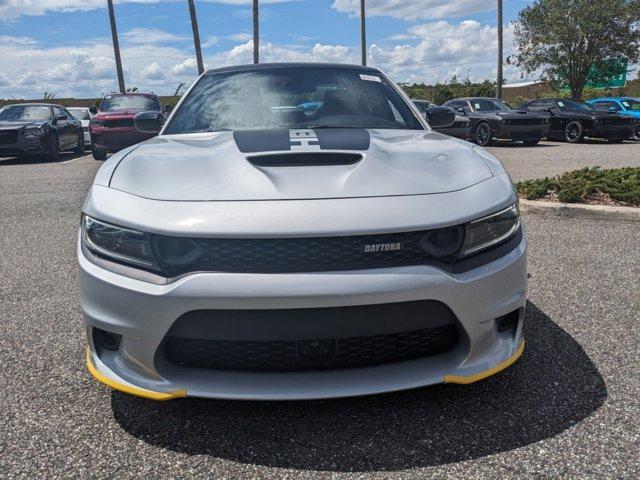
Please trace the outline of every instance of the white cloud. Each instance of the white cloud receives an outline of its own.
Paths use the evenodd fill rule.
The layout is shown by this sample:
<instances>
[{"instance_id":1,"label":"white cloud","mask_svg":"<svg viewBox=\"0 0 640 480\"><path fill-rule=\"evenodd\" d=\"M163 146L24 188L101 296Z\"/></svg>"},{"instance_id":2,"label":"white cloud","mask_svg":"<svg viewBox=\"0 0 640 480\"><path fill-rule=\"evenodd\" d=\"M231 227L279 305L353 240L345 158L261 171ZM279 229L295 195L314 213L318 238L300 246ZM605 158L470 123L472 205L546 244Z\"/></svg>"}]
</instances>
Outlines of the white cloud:
<instances>
[{"instance_id":1,"label":"white cloud","mask_svg":"<svg viewBox=\"0 0 640 480\"><path fill-rule=\"evenodd\" d=\"M42 15L49 11L67 12L74 11L86 11L103 8L106 8L106 0L0 0L0 18L9 19L14 19L24 15ZM210 3L214 3L243 6L252 4L252 0L202 0ZM116 0L116 4L131 3L144 3L146 4L159 3L173 0ZM284 3L299 0L261 0L261 4L269 4Z\"/></svg>"},{"instance_id":2,"label":"white cloud","mask_svg":"<svg viewBox=\"0 0 640 480\"><path fill-rule=\"evenodd\" d=\"M246 33L237 33L235 34L230 35L227 37L231 40L237 41L244 42L251 40L252 40L253 36L252 34Z\"/></svg>"},{"instance_id":3,"label":"white cloud","mask_svg":"<svg viewBox=\"0 0 640 480\"><path fill-rule=\"evenodd\" d=\"M172 66L170 69L170 73L174 76L183 77L193 76L197 75L197 62L195 57L190 57L182 62Z\"/></svg>"},{"instance_id":4,"label":"white cloud","mask_svg":"<svg viewBox=\"0 0 640 480\"><path fill-rule=\"evenodd\" d=\"M386 16L409 20L429 20L462 15L466 15L495 9L495 1L485 0L371 0L366 1L366 16ZM360 16L360 0L334 0L332 7L338 11L348 13L353 16Z\"/></svg>"},{"instance_id":5,"label":"white cloud","mask_svg":"<svg viewBox=\"0 0 640 480\"><path fill-rule=\"evenodd\" d=\"M137 44L148 44L171 43L191 40L192 37L185 35L180 35L153 28L135 28L119 35L126 42Z\"/></svg>"}]
</instances>

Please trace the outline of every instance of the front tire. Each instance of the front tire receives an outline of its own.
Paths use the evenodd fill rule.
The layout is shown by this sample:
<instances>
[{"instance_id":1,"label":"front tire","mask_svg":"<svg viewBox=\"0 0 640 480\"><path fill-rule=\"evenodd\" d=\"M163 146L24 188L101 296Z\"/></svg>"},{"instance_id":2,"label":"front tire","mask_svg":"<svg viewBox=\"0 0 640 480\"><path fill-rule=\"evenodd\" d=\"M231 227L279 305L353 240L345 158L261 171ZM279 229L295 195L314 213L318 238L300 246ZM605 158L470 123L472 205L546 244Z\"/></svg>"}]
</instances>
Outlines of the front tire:
<instances>
[{"instance_id":1,"label":"front tire","mask_svg":"<svg viewBox=\"0 0 640 480\"><path fill-rule=\"evenodd\" d=\"M564 138L567 143L578 143L582 140L583 136L583 129L582 124L578 121L575 120L568 123L565 128L564 133Z\"/></svg>"},{"instance_id":2,"label":"front tire","mask_svg":"<svg viewBox=\"0 0 640 480\"><path fill-rule=\"evenodd\" d=\"M102 148L93 147L92 150L92 154L94 159L97 160L102 161L106 160L107 156L107 150Z\"/></svg>"},{"instance_id":3,"label":"front tire","mask_svg":"<svg viewBox=\"0 0 640 480\"><path fill-rule=\"evenodd\" d=\"M482 146L486 146L490 143L492 139L491 132L491 128L489 124L485 122L481 122L477 127L474 136L474 140L476 144Z\"/></svg>"},{"instance_id":4,"label":"front tire","mask_svg":"<svg viewBox=\"0 0 640 480\"><path fill-rule=\"evenodd\" d=\"M76 148L75 147L74 152L77 154L81 154L85 153L84 135L83 134L81 130L78 136Z\"/></svg>"},{"instance_id":5,"label":"front tire","mask_svg":"<svg viewBox=\"0 0 640 480\"><path fill-rule=\"evenodd\" d=\"M49 150L46 155L45 158L50 161L58 161L60 157L60 144L57 135L52 135L50 141Z\"/></svg>"}]
</instances>

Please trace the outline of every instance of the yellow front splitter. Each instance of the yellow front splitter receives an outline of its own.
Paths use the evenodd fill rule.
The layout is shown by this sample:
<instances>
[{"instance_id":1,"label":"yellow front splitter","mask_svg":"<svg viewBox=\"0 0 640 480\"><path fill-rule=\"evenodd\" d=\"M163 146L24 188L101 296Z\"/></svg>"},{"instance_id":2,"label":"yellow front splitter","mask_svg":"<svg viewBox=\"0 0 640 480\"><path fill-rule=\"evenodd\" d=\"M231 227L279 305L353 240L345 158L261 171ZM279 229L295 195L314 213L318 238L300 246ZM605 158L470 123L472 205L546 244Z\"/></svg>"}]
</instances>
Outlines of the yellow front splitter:
<instances>
[{"instance_id":1,"label":"yellow front splitter","mask_svg":"<svg viewBox=\"0 0 640 480\"><path fill-rule=\"evenodd\" d=\"M464 376L448 375L444 376L444 383L463 384L465 385L477 382L493 375L507 368L517 361L524 351L525 343L523 339L518 349L510 358L491 368L470 376Z\"/></svg>"},{"instance_id":2,"label":"yellow front splitter","mask_svg":"<svg viewBox=\"0 0 640 480\"><path fill-rule=\"evenodd\" d=\"M96 380L116 390L129 394L140 397L157 401L165 401L177 398L186 397L186 390L178 390L167 392L157 392L129 385L118 382L108 377L97 370L92 360L89 348L86 348L86 365L89 372Z\"/></svg>"}]
</instances>

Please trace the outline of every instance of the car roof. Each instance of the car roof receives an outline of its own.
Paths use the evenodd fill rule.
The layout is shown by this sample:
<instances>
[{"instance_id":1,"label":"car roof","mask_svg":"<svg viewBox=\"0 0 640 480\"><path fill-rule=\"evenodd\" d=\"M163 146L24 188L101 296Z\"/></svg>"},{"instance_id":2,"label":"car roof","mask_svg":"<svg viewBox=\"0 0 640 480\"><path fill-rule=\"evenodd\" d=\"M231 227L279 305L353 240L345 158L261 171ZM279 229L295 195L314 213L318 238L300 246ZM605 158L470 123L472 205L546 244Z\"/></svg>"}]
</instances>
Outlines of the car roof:
<instances>
[{"instance_id":1,"label":"car roof","mask_svg":"<svg viewBox=\"0 0 640 480\"><path fill-rule=\"evenodd\" d=\"M359 65L335 63L294 62L288 63L271 63L249 64L224 67L216 69L212 69L205 72L205 75L232 72L254 71L284 68L326 68L352 70L374 73L378 74L383 73L378 69L371 67Z\"/></svg>"},{"instance_id":2,"label":"car roof","mask_svg":"<svg viewBox=\"0 0 640 480\"><path fill-rule=\"evenodd\" d=\"M495 97L459 97L461 98L456 98L452 100L462 100L466 101L479 100L501 100Z\"/></svg>"},{"instance_id":3,"label":"car roof","mask_svg":"<svg viewBox=\"0 0 640 480\"><path fill-rule=\"evenodd\" d=\"M18 106L34 106L51 107L68 108L58 104L43 103L31 102L27 102L29 103L24 103L8 104L3 106L3 108L7 107Z\"/></svg>"},{"instance_id":4,"label":"car roof","mask_svg":"<svg viewBox=\"0 0 640 480\"><path fill-rule=\"evenodd\" d=\"M639 98L638 97L626 96L622 96L620 97L600 97L589 100L590 101L621 101L629 99L634 100L638 100Z\"/></svg>"},{"instance_id":5,"label":"car roof","mask_svg":"<svg viewBox=\"0 0 640 480\"><path fill-rule=\"evenodd\" d=\"M124 93L118 92L115 92L104 95L103 98L107 97L124 96L140 96L153 97L157 97L157 94L153 93L133 92L128 92Z\"/></svg>"}]
</instances>

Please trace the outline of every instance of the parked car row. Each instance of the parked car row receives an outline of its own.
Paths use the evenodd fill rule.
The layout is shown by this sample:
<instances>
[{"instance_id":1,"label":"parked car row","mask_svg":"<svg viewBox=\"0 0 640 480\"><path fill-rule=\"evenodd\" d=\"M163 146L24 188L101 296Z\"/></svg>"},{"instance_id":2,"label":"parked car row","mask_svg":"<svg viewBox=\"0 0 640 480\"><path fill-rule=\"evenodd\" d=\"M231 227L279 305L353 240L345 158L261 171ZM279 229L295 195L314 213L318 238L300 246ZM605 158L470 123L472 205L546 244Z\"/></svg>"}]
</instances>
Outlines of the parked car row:
<instances>
[{"instance_id":1,"label":"parked car row","mask_svg":"<svg viewBox=\"0 0 640 480\"><path fill-rule=\"evenodd\" d=\"M155 133L142 132L134 126L134 117L143 111L147 115L158 115L157 121L164 123L168 107L163 107L155 94L127 93L125 94L111 94L104 97L98 107L83 108L79 107L67 108L61 105L42 103L27 103L4 106L0 111L0 156L31 156L57 160L61 151L72 150L77 153L83 153L86 146L91 146L95 160L105 160L109 152L114 152L153 137Z\"/></svg>"},{"instance_id":2,"label":"parked car row","mask_svg":"<svg viewBox=\"0 0 640 480\"><path fill-rule=\"evenodd\" d=\"M479 145L485 146L496 140L520 141L529 145L535 145L543 138L574 143L582 141L585 137L605 139L612 143L618 143L627 139L640 140L640 99L632 98L608 98L596 99L586 102L560 98L538 99L526 101L516 109L500 99L481 97L452 99L442 106L455 110L456 120L450 127L436 129L442 133L474 142ZM428 118L429 112L435 105L423 100L413 100L418 109ZM464 117L468 122L461 122Z\"/></svg>"}]
</instances>

